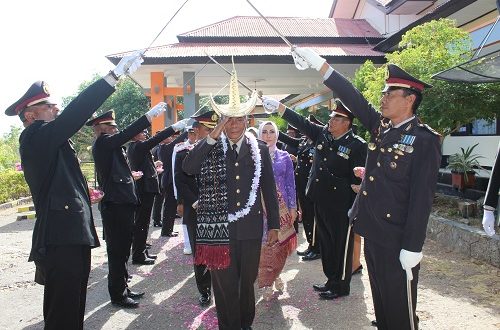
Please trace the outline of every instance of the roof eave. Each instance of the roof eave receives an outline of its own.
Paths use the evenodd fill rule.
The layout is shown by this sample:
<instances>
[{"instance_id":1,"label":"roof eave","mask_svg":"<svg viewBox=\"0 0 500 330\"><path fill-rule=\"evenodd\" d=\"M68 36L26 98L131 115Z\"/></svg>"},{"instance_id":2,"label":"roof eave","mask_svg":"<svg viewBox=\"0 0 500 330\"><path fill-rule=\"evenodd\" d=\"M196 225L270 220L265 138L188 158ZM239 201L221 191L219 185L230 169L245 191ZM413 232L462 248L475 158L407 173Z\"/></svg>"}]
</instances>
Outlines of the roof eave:
<instances>
[{"instance_id":1,"label":"roof eave","mask_svg":"<svg viewBox=\"0 0 500 330\"><path fill-rule=\"evenodd\" d=\"M434 10L434 11L423 16L419 19L413 22L404 28L400 30L384 40L378 43L373 49L374 50L387 53L387 52L391 52L396 50L398 45L402 38L402 35L413 28L417 26L436 19L447 17L455 13L464 8L477 1L478 0L456 0L454 1L450 0Z\"/></svg>"}]
</instances>

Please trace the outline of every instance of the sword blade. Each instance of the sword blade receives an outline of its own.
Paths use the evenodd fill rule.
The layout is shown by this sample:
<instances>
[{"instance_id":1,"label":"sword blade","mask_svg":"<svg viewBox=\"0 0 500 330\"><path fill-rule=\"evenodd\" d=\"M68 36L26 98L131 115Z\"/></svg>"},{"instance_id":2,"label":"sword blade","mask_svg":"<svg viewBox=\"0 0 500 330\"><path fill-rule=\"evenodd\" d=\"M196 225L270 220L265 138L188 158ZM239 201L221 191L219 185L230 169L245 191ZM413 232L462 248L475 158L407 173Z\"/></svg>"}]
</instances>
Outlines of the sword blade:
<instances>
[{"instance_id":1,"label":"sword blade","mask_svg":"<svg viewBox=\"0 0 500 330\"><path fill-rule=\"evenodd\" d=\"M251 0L246 0L249 4L265 21L277 34L289 47L293 49L294 47L288 39L282 35L276 27L259 11L250 1Z\"/></svg>"},{"instance_id":2,"label":"sword blade","mask_svg":"<svg viewBox=\"0 0 500 330\"><path fill-rule=\"evenodd\" d=\"M413 314L414 316L413 309L412 299L411 284L411 280L407 279L406 284L407 289L408 307L409 316L410 322L410 326L411 330L415 330L414 319Z\"/></svg>"},{"instance_id":3,"label":"sword blade","mask_svg":"<svg viewBox=\"0 0 500 330\"><path fill-rule=\"evenodd\" d=\"M231 76L232 74L223 66L211 56L208 53L204 52L206 56L207 56L216 64L224 70L227 74ZM248 91L252 92L254 91L245 84L238 79L237 80L242 86L248 90Z\"/></svg>"}]
</instances>

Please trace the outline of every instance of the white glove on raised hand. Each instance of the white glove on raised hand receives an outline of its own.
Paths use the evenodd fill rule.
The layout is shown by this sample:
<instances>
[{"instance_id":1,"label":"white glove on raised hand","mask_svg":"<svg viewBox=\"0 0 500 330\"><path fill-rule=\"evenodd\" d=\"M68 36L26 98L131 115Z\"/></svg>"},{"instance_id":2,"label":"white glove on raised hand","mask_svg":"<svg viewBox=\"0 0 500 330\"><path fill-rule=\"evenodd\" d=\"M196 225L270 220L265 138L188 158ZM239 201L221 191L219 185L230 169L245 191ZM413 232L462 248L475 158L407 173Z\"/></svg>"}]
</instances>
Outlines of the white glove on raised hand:
<instances>
[{"instance_id":1,"label":"white glove on raised hand","mask_svg":"<svg viewBox=\"0 0 500 330\"><path fill-rule=\"evenodd\" d=\"M131 74L137 70L140 67L144 60L143 61L142 55L143 55L142 51L137 51L130 55L124 56L113 70L114 74L118 77L122 76L124 74Z\"/></svg>"},{"instance_id":2,"label":"white glove on raised hand","mask_svg":"<svg viewBox=\"0 0 500 330\"><path fill-rule=\"evenodd\" d=\"M187 124L190 119L191 118L185 118L171 125L172 128L176 131L180 131L184 129L187 125Z\"/></svg>"},{"instance_id":3,"label":"white glove on raised hand","mask_svg":"<svg viewBox=\"0 0 500 330\"><path fill-rule=\"evenodd\" d=\"M411 269L418 265L423 257L423 256L422 252L416 252L408 251L404 249L403 248L400 252L399 260L400 260L402 267L406 272L407 274L407 280L411 280L413 279L413 275Z\"/></svg>"},{"instance_id":4,"label":"white glove on raised hand","mask_svg":"<svg viewBox=\"0 0 500 330\"><path fill-rule=\"evenodd\" d=\"M482 223L485 232L488 236L492 236L496 233L494 228L495 224L495 219L494 212L490 210L484 210L483 218Z\"/></svg>"},{"instance_id":5,"label":"white glove on raised hand","mask_svg":"<svg viewBox=\"0 0 500 330\"><path fill-rule=\"evenodd\" d=\"M159 103L150 109L146 114L146 115L151 122L151 119L156 117L163 113L167 108L167 104L164 102L159 102Z\"/></svg>"},{"instance_id":6,"label":"white glove on raised hand","mask_svg":"<svg viewBox=\"0 0 500 330\"><path fill-rule=\"evenodd\" d=\"M262 97L262 104L267 113L273 113L277 111L280 105L280 103L279 101L272 98L264 97Z\"/></svg>"},{"instance_id":7,"label":"white glove on raised hand","mask_svg":"<svg viewBox=\"0 0 500 330\"><path fill-rule=\"evenodd\" d=\"M324 58L319 55L313 50L309 48L304 48L294 47L292 50L292 56L294 60L296 68L300 70L305 70L309 68L312 68L318 71L320 71L321 68L326 61Z\"/></svg>"}]
</instances>

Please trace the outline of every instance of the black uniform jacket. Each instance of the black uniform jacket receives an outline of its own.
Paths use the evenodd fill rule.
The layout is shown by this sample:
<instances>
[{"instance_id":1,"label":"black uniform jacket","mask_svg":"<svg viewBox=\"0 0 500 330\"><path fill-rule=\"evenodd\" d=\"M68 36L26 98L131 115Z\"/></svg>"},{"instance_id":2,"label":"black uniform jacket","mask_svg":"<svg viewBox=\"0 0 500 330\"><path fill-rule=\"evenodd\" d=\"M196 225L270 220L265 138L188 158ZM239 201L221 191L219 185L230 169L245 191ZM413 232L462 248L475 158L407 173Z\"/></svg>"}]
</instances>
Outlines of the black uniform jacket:
<instances>
[{"instance_id":1,"label":"black uniform jacket","mask_svg":"<svg viewBox=\"0 0 500 330\"><path fill-rule=\"evenodd\" d=\"M363 166L366 158L366 144L364 140L353 134L351 130L335 141L325 125L325 127L310 122L290 109L286 109L282 117L308 137L313 141L315 148L312 167L310 173L306 190L306 194L313 202L327 205L331 208L347 211L351 206L355 198L355 194L351 187L351 184L358 184L361 180L353 175L353 168L357 166Z\"/></svg>"},{"instance_id":2,"label":"black uniform jacket","mask_svg":"<svg viewBox=\"0 0 500 330\"><path fill-rule=\"evenodd\" d=\"M127 151L128 158L131 170L136 171L142 171L143 175L140 179L136 181L137 187L139 194L144 193L160 193L159 188L158 175L153 160L153 156L150 150L162 141L175 133L175 129L169 127L152 137L144 141L134 141L129 144Z\"/></svg>"},{"instance_id":3,"label":"black uniform jacket","mask_svg":"<svg viewBox=\"0 0 500 330\"><path fill-rule=\"evenodd\" d=\"M262 238L263 230L263 212L262 201L264 201L267 212L267 219L268 229L280 229L279 211L276 188L272 164L267 145L263 142L259 141L259 147L262 161L260 182L255 203L251 208L249 214L242 218L229 223L229 237L236 240L257 239ZM228 208L228 213L233 213L240 209L246 204L250 191L254 174L254 162L251 156L250 146L246 140L242 143L236 163L228 152L226 155L226 165ZM183 168L186 173L193 175L200 173L202 163L214 146L209 144L203 138L188 154L183 163Z\"/></svg>"},{"instance_id":4,"label":"black uniform jacket","mask_svg":"<svg viewBox=\"0 0 500 330\"><path fill-rule=\"evenodd\" d=\"M305 187L309 177L310 171L312 167L314 152L314 145L312 141L304 135L302 138L295 138L291 137L284 133L280 132L278 138L282 142L289 146L293 146L296 150L297 161L295 166L295 170L296 182L301 184L301 186Z\"/></svg>"},{"instance_id":5,"label":"black uniform jacket","mask_svg":"<svg viewBox=\"0 0 500 330\"><path fill-rule=\"evenodd\" d=\"M189 151L187 147L186 148L177 152L176 155L174 171L175 179L175 183L177 191L177 196L178 204L182 204L184 213L183 216L183 221L185 224L196 225L196 212L191 205L198 200L199 192L197 181L195 175L189 175L183 171L182 166L183 162Z\"/></svg>"},{"instance_id":6,"label":"black uniform jacket","mask_svg":"<svg viewBox=\"0 0 500 330\"><path fill-rule=\"evenodd\" d=\"M47 245L84 245L93 247L100 246L95 229L91 209L87 183L81 171L76 153L68 139L78 131L114 90L105 80L101 79L88 87L69 104L55 120L50 122L36 121L25 129L20 136L20 155L25 177L30 189L37 215L33 233L32 246L29 261L44 259Z\"/></svg>"},{"instance_id":7,"label":"black uniform jacket","mask_svg":"<svg viewBox=\"0 0 500 330\"><path fill-rule=\"evenodd\" d=\"M187 132L184 132L171 142L171 143L159 145L158 150L157 148L157 153L159 160L163 162L163 166L164 172L162 173L162 177L160 183L161 188L165 190L170 184L173 184L173 171L171 163L172 163L172 156L175 145L183 141L187 138Z\"/></svg>"},{"instance_id":8,"label":"black uniform jacket","mask_svg":"<svg viewBox=\"0 0 500 330\"><path fill-rule=\"evenodd\" d=\"M104 196L100 203L105 203L109 202L119 204L138 204L139 202L136 191L136 188L126 156L123 145L129 141L133 137L150 125L150 123L146 116L142 116L129 126L120 132L112 135L106 134L100 135L94 142L92 150L96 169L98 182L100 187L104 192Z\"/></svg>"},{"instance_id":9,"label":"black uniform jacket","mask_svg":"<svg viewBox=\"0 0 500 330\"><path fill-rule=\"evenodd\" d=\"M371 133L365 175L360 192L354 228L358 234L383 246L407 250L417 252L421 251L425 238L428 219L431 211L441 157L440 136L429 127L420 123L417 117L398 128L390 128L388 119L375 110L352 84L335 70L325 82Z\"/></svg>"}]
</instances>

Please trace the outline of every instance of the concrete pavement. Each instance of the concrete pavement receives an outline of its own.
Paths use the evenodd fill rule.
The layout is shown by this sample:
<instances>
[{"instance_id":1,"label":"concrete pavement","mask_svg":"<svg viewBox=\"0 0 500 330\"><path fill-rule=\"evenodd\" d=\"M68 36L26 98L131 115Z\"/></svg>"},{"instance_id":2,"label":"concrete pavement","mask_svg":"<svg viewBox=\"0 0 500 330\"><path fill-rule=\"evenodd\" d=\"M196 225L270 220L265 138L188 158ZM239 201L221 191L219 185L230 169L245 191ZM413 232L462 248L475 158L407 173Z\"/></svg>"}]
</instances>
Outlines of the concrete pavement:
<instances>
[{"instance_id":1,"label":"concrete pavement","mask_svg":"<svg viewBox=\"0 0 500 330\"><path fill-rule=\"evenodd\" d=\"M182 237L162 238L158 228L151 227L152 253L158 253L158 260L154 266L130 266L129 270L133 277L129 286L135 291L145 291L146 295L141 301L141 307L134 310L120 310L110 304L107 289L107 259L104 245L92 251L92 268L88 288L85 329L217 329L215 307L201 308L197 303L198 297L193 275L191 256L182 255ZM417 310L421 329L500 329L500 269L450 251L433 241L428 240L424 249ZM353 277L350 296L333 301L319 300L311 285L324 282L320 260L309 262L301 262L298 256L292 255L288 260L282 276L285 283L284 292L267 303L262 300L260 291L256 291L257 303L254 329L373 329L369 323L374 317L367 271ZM43 329L42 305L44 288L33 283L34 265L27 262L34 220L16 221L15 209L0 210L0 304L1 308L0 329ZM102 238L102 229L99 212L96 212L98 231ZM304 238L300 237L301 249L305 248ZM177 219L176 230L182 233Z\"/></svg>"}]
</instances>

